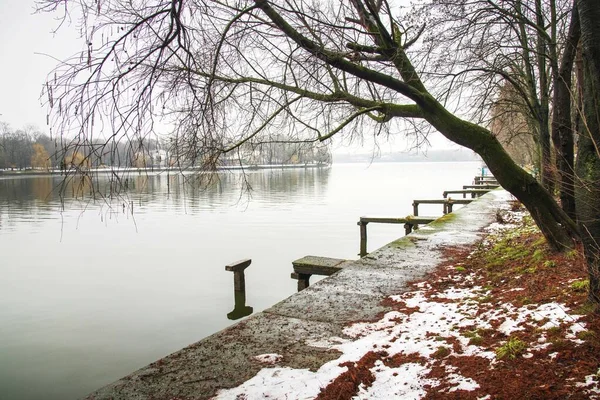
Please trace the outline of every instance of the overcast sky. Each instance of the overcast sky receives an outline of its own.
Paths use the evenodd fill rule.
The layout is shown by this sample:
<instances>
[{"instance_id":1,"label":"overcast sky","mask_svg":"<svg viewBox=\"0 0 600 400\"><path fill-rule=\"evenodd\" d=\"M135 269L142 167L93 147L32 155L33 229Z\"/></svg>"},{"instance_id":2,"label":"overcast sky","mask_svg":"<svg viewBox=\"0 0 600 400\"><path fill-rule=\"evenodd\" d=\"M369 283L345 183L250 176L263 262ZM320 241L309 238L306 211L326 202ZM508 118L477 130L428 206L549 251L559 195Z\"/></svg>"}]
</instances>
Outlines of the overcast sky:
<instances>
[{"instance_id":1,"label":"overcast sky","mask_svg":"<svg viewBox=\"0 0 600 400\"><path fill-rule=\"evenodd\" d=\"M63 26L56 35L51 32L58 26L57 15L35 13L35 0L0 0L0 121L8 123L14 129L21 128L27 125L34 125L44 132L49 132L46 122L47 108L42 104L45 99L40 99L41 90L47 76L58 63L53 57L63 60L81 49L75 22L70 26ZM397 140L396 143L390 144L381 143L383 152L402 151L407 147L403 140ZM430 137L433 147L437 149L447 147L451 144L438 133ZM350 152L361 151L361 145L357 148L345 148Z\"/></svg>"},{"instance_id":2,"label":"overcast sky","mask_svg":"<svg viewBox=\"0 0 600 400\"><path fill-rule=\"evenodd\" d=\"M63 59L77 51L81 47L76 39L77 33L73 27L64 29L57 35L52 35L52 30L59 25L52 14L34 14L35 1L31 0L0 0L0 120L9 124L14 128L20 128L31 123L44 131L48 131L46 124L46 110L39 99L42 87L48 73L53 69L57 62L48 56L41 54L48 54L57 58Z\"/></svg>"}]
</instances>

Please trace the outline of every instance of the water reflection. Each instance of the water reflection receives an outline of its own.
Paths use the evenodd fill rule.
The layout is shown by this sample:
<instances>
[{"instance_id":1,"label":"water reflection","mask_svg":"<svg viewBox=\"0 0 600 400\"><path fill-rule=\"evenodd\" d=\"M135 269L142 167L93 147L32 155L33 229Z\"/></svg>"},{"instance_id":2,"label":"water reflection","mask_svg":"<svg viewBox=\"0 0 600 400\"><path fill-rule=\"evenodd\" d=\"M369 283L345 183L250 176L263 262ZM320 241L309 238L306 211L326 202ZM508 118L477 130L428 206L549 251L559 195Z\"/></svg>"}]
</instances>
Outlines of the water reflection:
<instances>
[{"instance_id":1,"label":"water reflection","mask_svg":"<svg viewBox=\"0 0 600 400\"><path fill-rule=\"evenodd\" d=\"M235 320L251 315L253 312L253 308L249 306L246 306L246 290L240 291L234 291L234 301L235 305L233 310L226 315L229 320Z\"/></svg>"},{"instance_id":2,"label":"water reflection","mask_svg":"<svg viewBox=\"0 0 600 400\"><path fill-rule=\"evenodd\" d=\"M234 310L227 314L228 319L232 320L236 320L252 314L254 308L246 306L246 294L245 271L251 264L251 259L244 259L230 264L225 267L225 270L233 272L234 282L234 299L235 303Z\"/></svg>"},{"instance_id":3,"label":"water reflection","mask_svg":"<svg viewBox=\"0 0 600 400\"><path fill-rule=\"evenodd\" d=\"M73 175L66 178L60 176L0 178L0 228L10 210L11 215L31 215L43 211L39 217L44 218L44 213L48 208L65 209L88 209L94 204L119 210L124 206L131 212L143 210L149 207L153 209L162 209L171 208L184 209L186 213L196 213L206 210L213 210L215 206L247 204L249 200L276 201L285 204L294 202L298 195L304 196L319 195L325 190L330 174L330 168L316 168L312 169L272 170L247 171L245 175L238 171L233 172L198 174L162 173L158 174L144 173L119 176L107 174L94 176L93 178Z\"/></svg>"},{"instance_id":4,"label":"water reflection","mask_svg":"<svg viewBox=\"0 0 600 400\"><path fill-rule=\"evenodd\" d=\"M53 181L51 177L41 177L34 180L31 187L32 193L33 198L42 202L46 203L49 201L53 188Z\"/></svg>"},{"instance_id":5,"label":"water reflection","mask_svg":"<svg viewBox=\"0 0 600 400\"><path fill-rule=\"evenodd\" d=\"M0 178L0 351L0 399L5 400L59 400L80 397L141 367L232 324L232 319L264 310L297 291L295 283L290 277L291 261L310 254L336 258L354 258L359 247L356 221L360 215L400 216L410 214L413 196L438 198L443 190L459 187L474 176L480 164L412 164L334 165L331 169L267 170L217 174L200 177L175 174L138 174L87 181L62 181L61 177ZM254 260L245 278L248 291L234 290L234 305L231 298L232 275L222 267L245 256ZM404 235L396 226L378 226L368 233L372 249ZM245 182L254 190L246 194L243 190Z\"/></svg>"}]
</instances>

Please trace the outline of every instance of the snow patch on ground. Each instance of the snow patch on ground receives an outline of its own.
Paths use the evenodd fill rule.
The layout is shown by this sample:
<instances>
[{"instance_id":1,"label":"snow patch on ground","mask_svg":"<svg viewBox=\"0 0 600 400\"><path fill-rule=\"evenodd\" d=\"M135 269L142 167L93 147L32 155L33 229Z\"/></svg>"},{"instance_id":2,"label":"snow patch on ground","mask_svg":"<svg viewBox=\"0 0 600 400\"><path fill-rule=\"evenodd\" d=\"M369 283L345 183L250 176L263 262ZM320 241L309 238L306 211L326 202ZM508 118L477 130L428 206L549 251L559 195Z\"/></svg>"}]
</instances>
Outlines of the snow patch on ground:
<instances>
[{"instance_id":1,"label":"snow patch on ground","mask_svg":"<svg viewBox=\"0 0 600 400\"><path fill-rule=\"evenodd\" d=\"M400 355L417 355L431 361L423 365L409 362L393 369L377 361L371 371L376 379L369 388L361 384L356 398L393 398L418 399L426 395L426 387L438 387L442 382L426 377L431 369L432 357L441 349L455 356L474 356L488 359L493 365L497 360L494 352L469 344L470 339L460 334L461 330L491 329L490 321L500 321L498 330L508 336L528 325L535 326L544 330L563 324L569 324L568 333L575 342L577 333L585 330L584 325L577 322L580 316L568 314L568 310L564 305L553 303L516 307L511 304L504 304L478 315L480 304L472 300L486 295L487 291L477 286L470 288L453 288L428 296L426 290L418 290L391 297L392 300L414 310L408 313L394 311L386 313L380 321L357 323L344 328L343 334L349 338L332 337L326 340L306 342L309 346L339 350L343 354L337 359L325 364L315 372L304 369L295 369L284 367L263 369L254 377L237 388L220 391L215 399L233 399L243 395L247 399L277 398L298 399L315 398L323 388L348 369L339 365L348 362L357 362L370 351L385 351L389 356ZM445 386L450 385L449 392L459 390L473 391L480 387L473 379L461 376L448 365ZM283 359L279 354L263 354L254 358L266 363L277 363ZM530 346L528 356L548 346L543 337L537 346ZM456 352L449 342L449 338L460 344L460 351ZM593 383L591 379L584 384L589 385Z\"/></svg>"},{"instance_id":2,"label":"snow patch on ground","mask_svg":"<svg viewBox=\"0 0 600 400\"><path fill-rule=\"evenodd\" d=\"M262 363L269 364L275 364L282 360L283 356L273 353L269 353L271 354L263 354L255 356L254 359Z\"/></svg>"},{"instance_id":3,"label":"snow patch on ground","mask_svg":"<svg viewBox=\"0 0 600 400\"><path fill-rule=\"evenodd\" d=\"M447 381L455 385L448 392L458 391L456 390L472 391L477 389L481 386L470 378L466 378L458 374L449 374L447 377Z\"/></svg>"},{"instance_id":4,"label":"snow patch on ground","mask_svg":"<svg viewBox=\"0 0 600 400\"><path fill-rule=\"evenodd\" d=\"M410 355L414 353L429 359L443 344L436 337L459 337L471 354L477 354L476 346L467 346L468 339L461 337L456 330L457 327L469 327L474 325L473 316L476 312L476 303L470 305L454 303L430 301L425 296L425 291L415 291L392 297L397 301L403 301L409 307L414 307L420 310L409 315L396 311L387 313L379 322L354 324L344 329L344 334L355 340L343 341L338 338L332 338L327 341L307 343L312 346L332 348L342 352L340 358L326 363L316 372L286 368L265 368L254 377L237 388L220 391L216 399L234 399L239 395L244 394L248 400L267 397L278 398L284 394L290 399L311 398L348 368L338 366L348 361L355 362L361 359L368 351L385 350L391 356L397 354ZM424 385L436 386L440 383L426 377L430 369L420 364L408 363L396 368L390 368L379 362L371 369L376 378L373 386L360 388L359 397L382 398L400 397L405 398L421 398L425 393ZM463 300L479 296L480 288L464 289L459 290L451 288L437 295L440 299ZM448 380L455 390L473 390L479 386L472 380L456 374L450 374ZM272 355L262 355L271 360ZM488 358L492 355L488 352L484 356Z\"/></svg>"},{"instance_id":5,"label":"snow patch on ground","mask_svg":"<svg viewBox=\"0 0 600 400\"><path fill-rule=\"evenodd\" d=\"M215 399L239 400L241 397L248 400L269 398L278 399L311 399L315 398L323 387L340 374L346 371L347 368L337 367L328 362L316 372L312 372L307 369L277 368L266 368L259 371L257 375L238 387L232 389L219 391Z\"/></svg>"},{"instance_id":6,"label":"snow patch on ground","mask_svg":"<svg viewBox=\"0 0 600 400\"><path fill-rule=\"evenodd\" d=\"M311 347L328 349L332 349L336 346L340 344L348 342L349 340L344 338L336 337L330 337L330 338L319 340L310 340L305 342L306 345Z\"/></svg>"},{"instance_id":7,"label":"snow patch on ground","mask_svg":"<svg viewBox=\"0 0 600 400\"><path fill-rule=\"evenodd\" d=\"M450 287L443 291L431 293L431 283L421 282L415 285L416 290L389 297L406 311L389 311L379 321L356 323L343 328L343 336L308 341L304 344L311 347L338 350L341 354L337 359L327 362L316 371L283 367L270 367L262 369L257 375L236 388L220 391L214 399L313 399L326 387L348 369L344 364L358 362L369 352L385 353L387 357L413 357L397 367L391 367L378 359L370 370L375 379L370 386L360 385L354 399L377 398L419 399L427 395L427 389L443 386L441 392L476 391L480 386L474 379L463 376L444 358L450 356L459 357L472 356L487 359L492 369L497 362L495 351L471 343L474 333L494 329L509 337L514 333L532 327L543 331L536 343L529 343L525 357L532 357L550 345L544 332L555 327L567 328L565 338L580 344L577 334L585 330L585 324L578 322L581 316L571 314L565 305L557 303L535 304L519 307L506 303L483 308L479 300L491 294L480 286L471 286L475 280L475 274L457 274L445 278L446 283L463 283L462 287ZM505 212L500 215L508 223L491 225L486 230L491 233L489 240L493 241L494 232L501 232L521 226L526 213ZM585 382L577 383L577 387L585 387L591 398L600 398L599 379L598 374L587 376ZM278 354L264 354L253 357L259 362L274 364L282 362L284 358ZM428 377L434 365L445 369L444 378L436 379ZM549 359L557 358L557 353L550 353ZM479 400L488 400L492 396L482 396ZM421 362L414 362L415 356L421 357ZM521 291L526 289L516 288L511 291Z\"/></svg>"},{"instance_id":8,"label":"snow patch on ground","mask_svg":"<svg viewBox=\"0 0 600 400\"><path fill-rule=\"evenodd\" d=\"M397 368L390 368L379 362L372 371L375 377L374 383L369 387L361 386L357 395L352 398L357 400L364 399L420 399L426 395L424 388L427 385L434 387L440 385L436 380L425 378L431 369L416 363L407 363Z\"/></svg>"},{"instance_id":9,"label":"snow patch on ground","mask_svg":"<svg viewBox=\"0 0 600 400\"><path fill-rule=\"evenodd\" d=\"M498 309L492 310L482 314L480 317L488 321L502 321L497 330L508 336L517 331L524 330L526 325L530 326L537 322L547 321L541 326L535 326L541 329L547 330L553 327L557 327L564 323L572 323L580 327L581 324L575 323L581 316L568 314L568 307L554 302L535 306L531 305L516 308L511 304L506 304L500 305Z\"/></svg>"},{"instance_id":10,"label":"snow patch on ground","mask_svg":"<svg viewBox=\"0 0 600 400\"><path fill-rule=\"evenodd\" d=\"M585 377L585 382L579 382L575 384L578 387L582 387L587 388L586 391L589 395L591 399L600 399L600 388L599 386L600 368L597 373L593 375L589 375Z\"/></svg>"}]
</instances>

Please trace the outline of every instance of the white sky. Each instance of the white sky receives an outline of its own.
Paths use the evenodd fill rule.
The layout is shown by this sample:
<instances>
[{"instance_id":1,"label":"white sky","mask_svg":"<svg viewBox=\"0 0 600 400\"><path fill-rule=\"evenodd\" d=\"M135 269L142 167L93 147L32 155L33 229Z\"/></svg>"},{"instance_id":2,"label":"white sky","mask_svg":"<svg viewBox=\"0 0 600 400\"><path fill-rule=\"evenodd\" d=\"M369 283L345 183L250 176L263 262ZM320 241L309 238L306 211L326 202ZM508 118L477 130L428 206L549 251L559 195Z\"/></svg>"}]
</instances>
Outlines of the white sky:
<instances>
[{"instance_id":1,"label":"white sky","mask_svg":"<svg viewBox=\"0 0 600 400\"><path fill-rule=\"evenodd\" d=\"M80 51L81 47L75 20L71 26L63 25L57 34L51 33L60 23L55 19L60 14L35 14L35 0L0 0L0 121L8 123L14 129L34 125L43 132L49 132L46 122L46 107L42 104L45 99L40 99L41 90L47 76L57 64L55 59L63 59ZM380 143L382 152L406 150L406 145L401 138L392 143ZM434 149L447 148L452 144L437 133L429 137ZM336 146L336 152L370 152L373 147L368 145L363 148L359 146L342 149Z\"/></svg>"},{"instance_id":2,"label":"white sky","mask_svg":"<svg viewBox=\"0 0 600 400\"><path fill-rule=\"evenodd\" d=\"M48 131L46 124L46 108L41 105L40 94L47 75L53 69L57 62L48 56L41 54L48 54L57 58L63 59L79 50L81 46L76 39L78 34L74 28L61 29L58 35L53 35L51 31L59 25L54 15L44 14L34 14L35 4L33 0L0 0L0 53L1 57L0 66L0 120L7 123L14 128L20 128L26 125L35 125L43 131Z\"/></svg>"}]
</instances>

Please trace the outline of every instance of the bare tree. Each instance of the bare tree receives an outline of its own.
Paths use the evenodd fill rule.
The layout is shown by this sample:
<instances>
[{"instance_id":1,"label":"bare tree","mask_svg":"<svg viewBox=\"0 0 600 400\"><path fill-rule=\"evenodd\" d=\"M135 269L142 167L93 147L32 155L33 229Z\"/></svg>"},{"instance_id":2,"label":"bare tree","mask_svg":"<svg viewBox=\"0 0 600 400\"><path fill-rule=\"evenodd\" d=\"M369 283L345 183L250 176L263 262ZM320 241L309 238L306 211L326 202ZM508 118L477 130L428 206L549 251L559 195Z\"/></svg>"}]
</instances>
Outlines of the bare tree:
<instances>
[{"instance_id":1,"label":"bare tree","mask_svg":"<svg viewBox=\"0 0 600 400\"><path fill-rule=\"evenodd\" d=\"M419 71L411 61L411 48L419 38L420 31L403 28L403 19L397 7L387 1L362 0L313 2L301 0L271 2L266 0L242 1L174 0L138 1L44 0L40 9L80 13L86 47L80 55L62 64L48 82L47 93L55 127L75 136L73 143L93 140L103 129L111 132L105 143L122 139L137 140L165 125L172 125L180 155L211 166L224 154L235 152L246 143L260 143L283 131L296 143L327 141L336 135L369 132L390 134L401 128L400 120L424 121L449 139L478 153L504 187L523 202L554 249L572 248L578 228L537 180L514 163L490 130L453 115L427 88Z\"/></svg>"},{"instance_id":2,"label":"bare tree","mask_svg":"<svg viewBox=\"0 0 600 400\"><path fill-rule=\"evenodd\" d=\"M429 32L425 42L424 57L430 65L427 69L443 90L453 93L459 90L468 95L470 102L463 100L458 106L469 109L478 122L486 124L489 118L494 119L500 114L490 112L508 85L511 89L511 109L523 115L533 139L539 147L537 164L542 182L551 193L558 178L563 208L574 218L573 173L573 133L570 124L570 82L573 60L573 43L577 43L578 14L572 12L574 0L506 0L501 2L489 0L430 0L419 10L426 15L425 20L435 27ZM556 163L552 162L552 142L556 153Z\"/></svg>"},{"instance_id":3,"label":"bare tree","mask_svg":"<svg viewBox=\"0 0 600 400\"><path fill-rule=\"evenodd\" d=\"M576 6L573 6L571 14L571 20L559 67L553 75L554 88L552 116L552 141L556 150L556 164L559 175L559 189L562 208L571 218L576 219L574 151L575 124L571 117L572 113L571 105L577 102L572 93L576 92L573 87L573 70L580 34L580 21Z\"/></svg>"},{"instance_id":4,"label":"bare tree","mask_svg":"<svg viewBox=\"0 0 600 400\"><path fill-rule=\"evenodd\" d=\"M30 129L26 129L12 130L7 124L3 124L0 134L0 168L14 168L23 169L30 166L31 157L33 153L32 142L32 138Z\"/></svg>"},{"instance_id":5,"label":"bare tree","mask_svg":"<svg viewBox=\"0 0 600 400\"><path fill-rule=\"evenodd\" d=\"M523 103L521 98L510 84L505 84L500 91L497 98L492 105L491 114L490 130L498 139L514 161L522 166L526 166L530 168L536 164L536 161L540 159L539 148L539 142L536 135L532 135L530 129L531 123L529 120L530 115L525 111L526 107Z\"/></svg>"}]
</instances>

